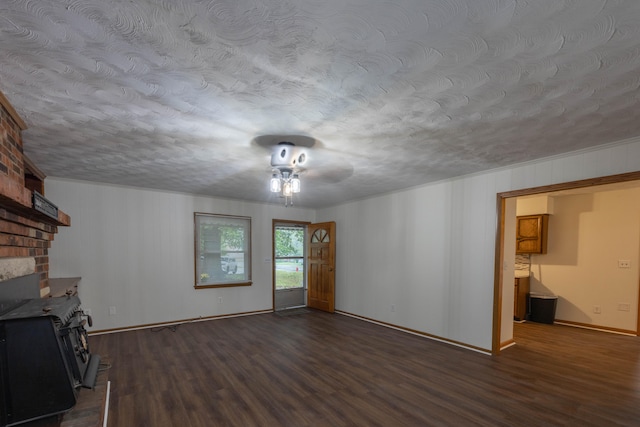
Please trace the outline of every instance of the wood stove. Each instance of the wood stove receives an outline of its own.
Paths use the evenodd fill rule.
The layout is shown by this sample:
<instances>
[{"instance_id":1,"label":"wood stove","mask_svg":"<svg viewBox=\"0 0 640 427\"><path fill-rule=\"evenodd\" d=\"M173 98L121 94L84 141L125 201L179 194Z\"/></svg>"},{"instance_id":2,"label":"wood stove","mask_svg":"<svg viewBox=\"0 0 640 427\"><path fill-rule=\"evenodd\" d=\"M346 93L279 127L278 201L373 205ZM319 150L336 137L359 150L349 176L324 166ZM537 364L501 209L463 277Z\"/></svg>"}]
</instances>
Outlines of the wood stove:
<instances>
[{"instance_id":1,"label":"wood stove","mask_svg":"<svg viewBox=\"0 0 640 427\"><path fill-rule=\"evenodd\" d=\"M84 325L91 320L80 310L80 299L76 296L68 296L53 298L16 299L0 301L0 427L11 426L65 412L75 406L80 387L94 388L101 357L90 352Z\"/></svg>"}]
</instances>

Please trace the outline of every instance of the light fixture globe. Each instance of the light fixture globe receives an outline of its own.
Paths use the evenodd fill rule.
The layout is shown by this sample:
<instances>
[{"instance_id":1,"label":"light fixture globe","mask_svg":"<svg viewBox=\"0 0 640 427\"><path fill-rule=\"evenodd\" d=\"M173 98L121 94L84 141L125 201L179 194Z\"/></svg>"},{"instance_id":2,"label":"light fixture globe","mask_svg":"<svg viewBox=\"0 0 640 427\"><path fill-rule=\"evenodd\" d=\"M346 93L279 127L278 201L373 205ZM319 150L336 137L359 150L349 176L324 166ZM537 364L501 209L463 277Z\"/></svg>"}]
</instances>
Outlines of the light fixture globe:
<instances>
[{"instance_id":1,"label":"light fixture globe","mask_svg":"<svg viewBox=\"0 0 640 427\"><path fill-rule=\"evenodd\" d=\"M299 193L301 189L301 182L299 178L299 176L296 172L296 174L293 174L291 179L292 191L294 193Z\"/></svg>"},{"instance_id":2,"label":"light fixture globe","mask_svg":"<svg viewBox=\"0 0 640 427\"><path fill-rule=\"evenodd\" d=\"M274 173L270 181L270 191L276 193L280 192L281 190L281 181L279 175Z\"/></svg>"},{"instance_id":3,"label":"light fixture globe","mask_svg":"<svg viewBox=\"0 0 640 427\"><path fill-rule=\"evenodd\" d=\"M285 206L293 205L292 197L294 193L300 193L301 189L300 172L297 168L307 162L307 156L306 152L303 148L297 147L292 142L280 142L273 148L271 158L271 165L273 169L269 187L272 193L280 193L285 200Z\"/></svg>"},{"instance_id":4,"label":"light fixture globe","mask_svg":"<svg viewBox=\"0 0 640 427\"><path fill-rule=\"evenodd\" d=\"M291 182L289 181L285 182L284 183L282 189L282 193L285 197L291 197L293 193L292 186Z\"/></svg>"}]
</instances>

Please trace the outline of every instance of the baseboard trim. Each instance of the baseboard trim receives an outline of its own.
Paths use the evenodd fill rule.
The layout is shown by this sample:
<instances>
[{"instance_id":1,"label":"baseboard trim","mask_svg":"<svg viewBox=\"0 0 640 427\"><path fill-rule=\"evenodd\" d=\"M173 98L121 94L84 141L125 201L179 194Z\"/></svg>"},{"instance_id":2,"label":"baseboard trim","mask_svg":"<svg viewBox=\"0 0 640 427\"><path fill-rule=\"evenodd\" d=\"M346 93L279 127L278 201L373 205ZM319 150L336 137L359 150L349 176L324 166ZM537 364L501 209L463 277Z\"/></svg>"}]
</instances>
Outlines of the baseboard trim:
<instances>
[{"instance_id":1,"label":"baseboard trim","mask_svg":"<svg viewBox=\"0 0 640 427\"><path fill-rule=\"evenodd\" d=\"M636 331L614 328L603 326L582 323L578 322L556 319L554 323L566 326L575 327L585 329L595 330L605 332L623 335L632 336L638 336Z\"/></svg>"},{"instance_id":2,"label":"baseboard trim","mask_svg":"<svg viewBox=\"0 0 640 427\"><path fill-rule=\"evenodd\" d=\"M87 332L89 336L98 335L121 332L161 327L165 327L190 323L206 321L245 316L269 313L273 313L273 309L263 310L228 314L212 316L202 316L195 318L187 318L187 319L147 324L118 328L91 331Z\"/></svg>"},{"instance_id":3,"label":"baseboard trim","mask_svg":"<svg viewBox=\"0 0 640 427\"><path fill-rule=\"evenodd\" d=\"M500 349L501 351L513 346L517 344L513 338L511 339L500 343Z\"/></svg>"},{"instance_id":4,"label":"baseboard trim","mask_svg":"<svg viewBox=\"0 0 640 427\"><path fill-rule=\"evenodd\" d=\"M380 321L370 318L339 310L335 310L336 314L344 315L350 317L376 324L403 332L451 345L487 355L492 355L491 351L483 348L474 346L464 343L430 334L420 331Z\"/></svg>"}]
</instances>

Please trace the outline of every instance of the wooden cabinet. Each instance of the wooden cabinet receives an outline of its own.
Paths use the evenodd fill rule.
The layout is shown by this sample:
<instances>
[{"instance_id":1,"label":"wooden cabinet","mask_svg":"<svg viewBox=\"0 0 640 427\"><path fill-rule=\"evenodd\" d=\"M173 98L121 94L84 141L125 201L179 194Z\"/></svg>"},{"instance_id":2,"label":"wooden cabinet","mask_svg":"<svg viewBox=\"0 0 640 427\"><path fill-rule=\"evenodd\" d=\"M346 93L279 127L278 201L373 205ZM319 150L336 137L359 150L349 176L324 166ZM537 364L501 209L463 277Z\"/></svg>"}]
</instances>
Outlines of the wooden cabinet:
<instances>
[{"instance_id":1,"label":"wooden cabinet","mask_svg":"<svg viewBox=\"0 0 640 427\"><path fill-rule=\"evenodd\" d=\"M547 251L547 235L549 214L542 214L540 215L518 216L516 220L516 254L545 254Z\"/></svg>"},{"instance_id":2,"label":"wooden cabinet","mask_svg":"<svg viewBox=\"0 0 640 427\"><path fill-rule=\"evenodd\" d=\"M527 298L530 291L529 281L529 277L523 277L519 278L515 278L514 301L514 320L525 320L527 312Z\"/></svg>"}]
</instances>

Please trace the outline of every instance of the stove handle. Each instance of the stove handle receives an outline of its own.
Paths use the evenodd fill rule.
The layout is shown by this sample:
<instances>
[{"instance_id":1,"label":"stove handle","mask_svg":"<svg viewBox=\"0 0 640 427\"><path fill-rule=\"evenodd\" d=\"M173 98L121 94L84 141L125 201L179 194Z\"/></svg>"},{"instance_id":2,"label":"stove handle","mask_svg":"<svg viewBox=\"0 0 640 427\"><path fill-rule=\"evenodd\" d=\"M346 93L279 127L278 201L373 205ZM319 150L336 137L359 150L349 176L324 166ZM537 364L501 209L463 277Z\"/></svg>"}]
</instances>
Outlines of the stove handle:
<instances>
[{"instance_id":1,"label":"stove handle","mask_svg":"<svg viewBox=\"0 0 640 427\"><path fill-rule=\"evenodd\" d=\"M89 327L93 327L93 323L91 315L87 314L83 311L78 311L76 312L80 314L80 317L83 317L87 319L82 319L81 324L83 327L85 323L88 323Z\"/></svg>"}]
</instances>

